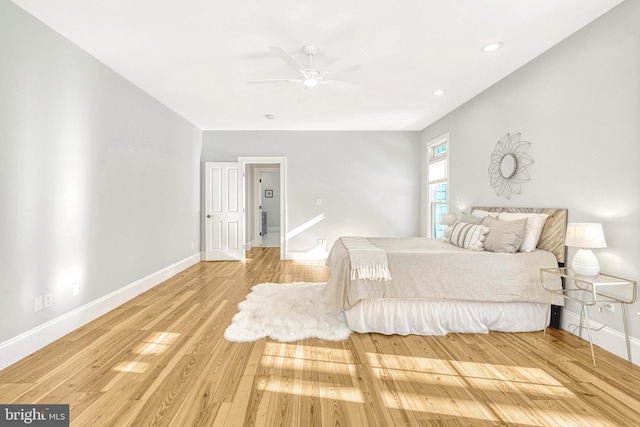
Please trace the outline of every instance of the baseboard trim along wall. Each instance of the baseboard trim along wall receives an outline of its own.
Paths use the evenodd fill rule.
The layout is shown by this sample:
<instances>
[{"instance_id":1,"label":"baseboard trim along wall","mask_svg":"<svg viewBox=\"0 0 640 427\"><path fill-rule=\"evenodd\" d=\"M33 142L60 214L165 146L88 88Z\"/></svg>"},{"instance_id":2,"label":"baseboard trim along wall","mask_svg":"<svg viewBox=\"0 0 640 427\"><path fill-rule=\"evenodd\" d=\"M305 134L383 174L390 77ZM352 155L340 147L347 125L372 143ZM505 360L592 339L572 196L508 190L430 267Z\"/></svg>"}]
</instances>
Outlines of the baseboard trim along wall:
<instances>
[{"instance_id":1,"label":"baseboard trim along wall","mask_svg":"<svg viewBox=\"0 0 640 427\"><path fill-rule=\"evenodd\" d=\"M197 253L136 281L102 297L55 318L37 327L4 342L0 343L0 369L3 369L78 328L94 320L144 292L154 287L175 275L196 264L202 260L202 253Z\"/></svg>"},{"instance_id":2,"label":"baseboard trim along wall","mask_svg":"<svg viewBox=\"0 0 640 427\"><path fill-rule=\"evenodd\" d=\"M593 344L614 354L628 361L626 343L624 333L608 327L590 319L591 332ZM563 309L561 325L562 329L568 331L577 336L579 335L579 329L580 315ZM640 366L640 340L630 336L631 359L634 365ZM583 329L582 338L588 341L587 329ZM615 313L615 315L621 316L621 313ZM627 318L630 314L627 309ZM620 310L618 305L616 311ZM596 330L602 327L602 329Z\"/></svg>"}]
</instances>

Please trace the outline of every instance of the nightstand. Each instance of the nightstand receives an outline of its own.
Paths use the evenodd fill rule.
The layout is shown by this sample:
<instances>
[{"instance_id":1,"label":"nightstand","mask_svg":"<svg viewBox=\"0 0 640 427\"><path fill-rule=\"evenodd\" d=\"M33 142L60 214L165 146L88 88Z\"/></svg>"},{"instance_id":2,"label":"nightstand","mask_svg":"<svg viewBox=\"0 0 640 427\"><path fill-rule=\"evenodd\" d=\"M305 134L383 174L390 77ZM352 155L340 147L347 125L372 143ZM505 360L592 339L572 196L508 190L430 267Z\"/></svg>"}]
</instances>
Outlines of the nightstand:
<instances>
[{"instance_id":1,"label":"nightstand","mask_svg":"<svg viewBox=\"0 0 640 427\"><path fill-rule=\"evenodd\" d=\"M620 304L622 314L627 350L628 359L631 364L631 353L627 322L626 305L636 302L637 282L635 281L601 273L593 277L582 276L574 273L571 268L545 268L540 270L541 281L543 288L549 292L546 320L549 316L552 294L560 295L566 299L574 301L581 305L579 335L582 339L583 317L586 321L586 324L593 364L596 368L596 363L587 311L586 307L601 303L607 303ZM549 289L545 285L545 274L558 276L564 279L564 288L560 290ZM543 337L547 334L545 326Z\"/></svg>"}]
</instances>

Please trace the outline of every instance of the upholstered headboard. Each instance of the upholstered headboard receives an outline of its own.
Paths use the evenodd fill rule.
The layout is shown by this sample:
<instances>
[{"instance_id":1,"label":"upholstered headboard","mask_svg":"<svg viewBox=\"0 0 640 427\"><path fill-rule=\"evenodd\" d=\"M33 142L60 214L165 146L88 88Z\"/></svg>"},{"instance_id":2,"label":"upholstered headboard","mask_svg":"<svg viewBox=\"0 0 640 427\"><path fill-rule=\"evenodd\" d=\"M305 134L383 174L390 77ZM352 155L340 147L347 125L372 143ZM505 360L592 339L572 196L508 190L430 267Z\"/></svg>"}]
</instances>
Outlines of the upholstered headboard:
<instances>
[{"instance_id":1,"label":"upholstered headboard","mask_svg":"<svg viewBox=\"0 0 640 427\"><path fill-rule=\"evenodd\" d=\"M523 208L501 207L472 207L472 212L476 209L492 212L534 213L543 213L548 215L539 240L537 246L539 248L554 253L559 263L564 265L566 258L565 238L568 216L568 210L563 208Z\"/></svg>"}]
</instances>

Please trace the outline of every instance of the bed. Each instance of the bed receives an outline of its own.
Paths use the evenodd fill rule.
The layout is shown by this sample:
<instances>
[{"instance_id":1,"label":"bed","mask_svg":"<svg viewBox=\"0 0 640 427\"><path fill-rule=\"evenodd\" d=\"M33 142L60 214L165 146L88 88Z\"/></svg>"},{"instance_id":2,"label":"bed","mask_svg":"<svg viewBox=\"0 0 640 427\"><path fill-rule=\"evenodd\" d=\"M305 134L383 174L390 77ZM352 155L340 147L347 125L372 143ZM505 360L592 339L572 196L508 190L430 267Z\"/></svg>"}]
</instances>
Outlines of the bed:
<instances>
[{"instance_id":1,"label":"bed","mask_svg":"<svg viewBox=\"0 0 640 427\"><path fill-rule=\"evenodd\" d=\"M568 210L551 208L518 208L474 207L471 212L483 212L504 221L532 214L546 218L536 243L530 252L503 253L466 249L439 239L423 238L367 238L365 243L386 254L390 279L374 280L356 275L345 238L336 240L327 259L329 278L324 294L326 302L337 312L343 312L350 328L357 332L376 332L386 334L442 335L450 332L467 333L485 333L489 331L514 332L538 331L558 322L563 299L553 297L552 320L547 317L546 312L549 294L541 287L539 269L564 265L566 254L564 243ZM559 279L548 286L559 288L563 286Z\"/></svg>"}]
</instances>

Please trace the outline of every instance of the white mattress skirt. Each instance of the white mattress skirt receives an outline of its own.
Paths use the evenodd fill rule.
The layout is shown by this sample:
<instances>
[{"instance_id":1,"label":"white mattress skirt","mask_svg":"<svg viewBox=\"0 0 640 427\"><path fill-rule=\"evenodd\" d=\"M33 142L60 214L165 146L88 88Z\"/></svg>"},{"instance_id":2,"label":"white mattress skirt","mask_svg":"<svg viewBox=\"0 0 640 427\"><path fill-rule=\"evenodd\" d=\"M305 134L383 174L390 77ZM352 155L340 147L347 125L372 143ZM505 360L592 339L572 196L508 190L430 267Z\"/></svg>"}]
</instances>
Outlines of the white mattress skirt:
<instances>
[{"instance_id":1,"label":"white mattress skirt","mask_svg":"<svg viewBox=\"0 0 640 427\"><path fill-rule=\"evenodd\" d=\"M359 301L356 305L345 311L348 326L355 332L376 332L389 335L393 334L406 335L443 335L449 332L466 333L486 333L490 331L519 332L542 331L549 323L549 318L546 318L546 304L536 303L516 303L440 301L398 298L400 299L369 299Z\"/></svg>"}]
</instances>

